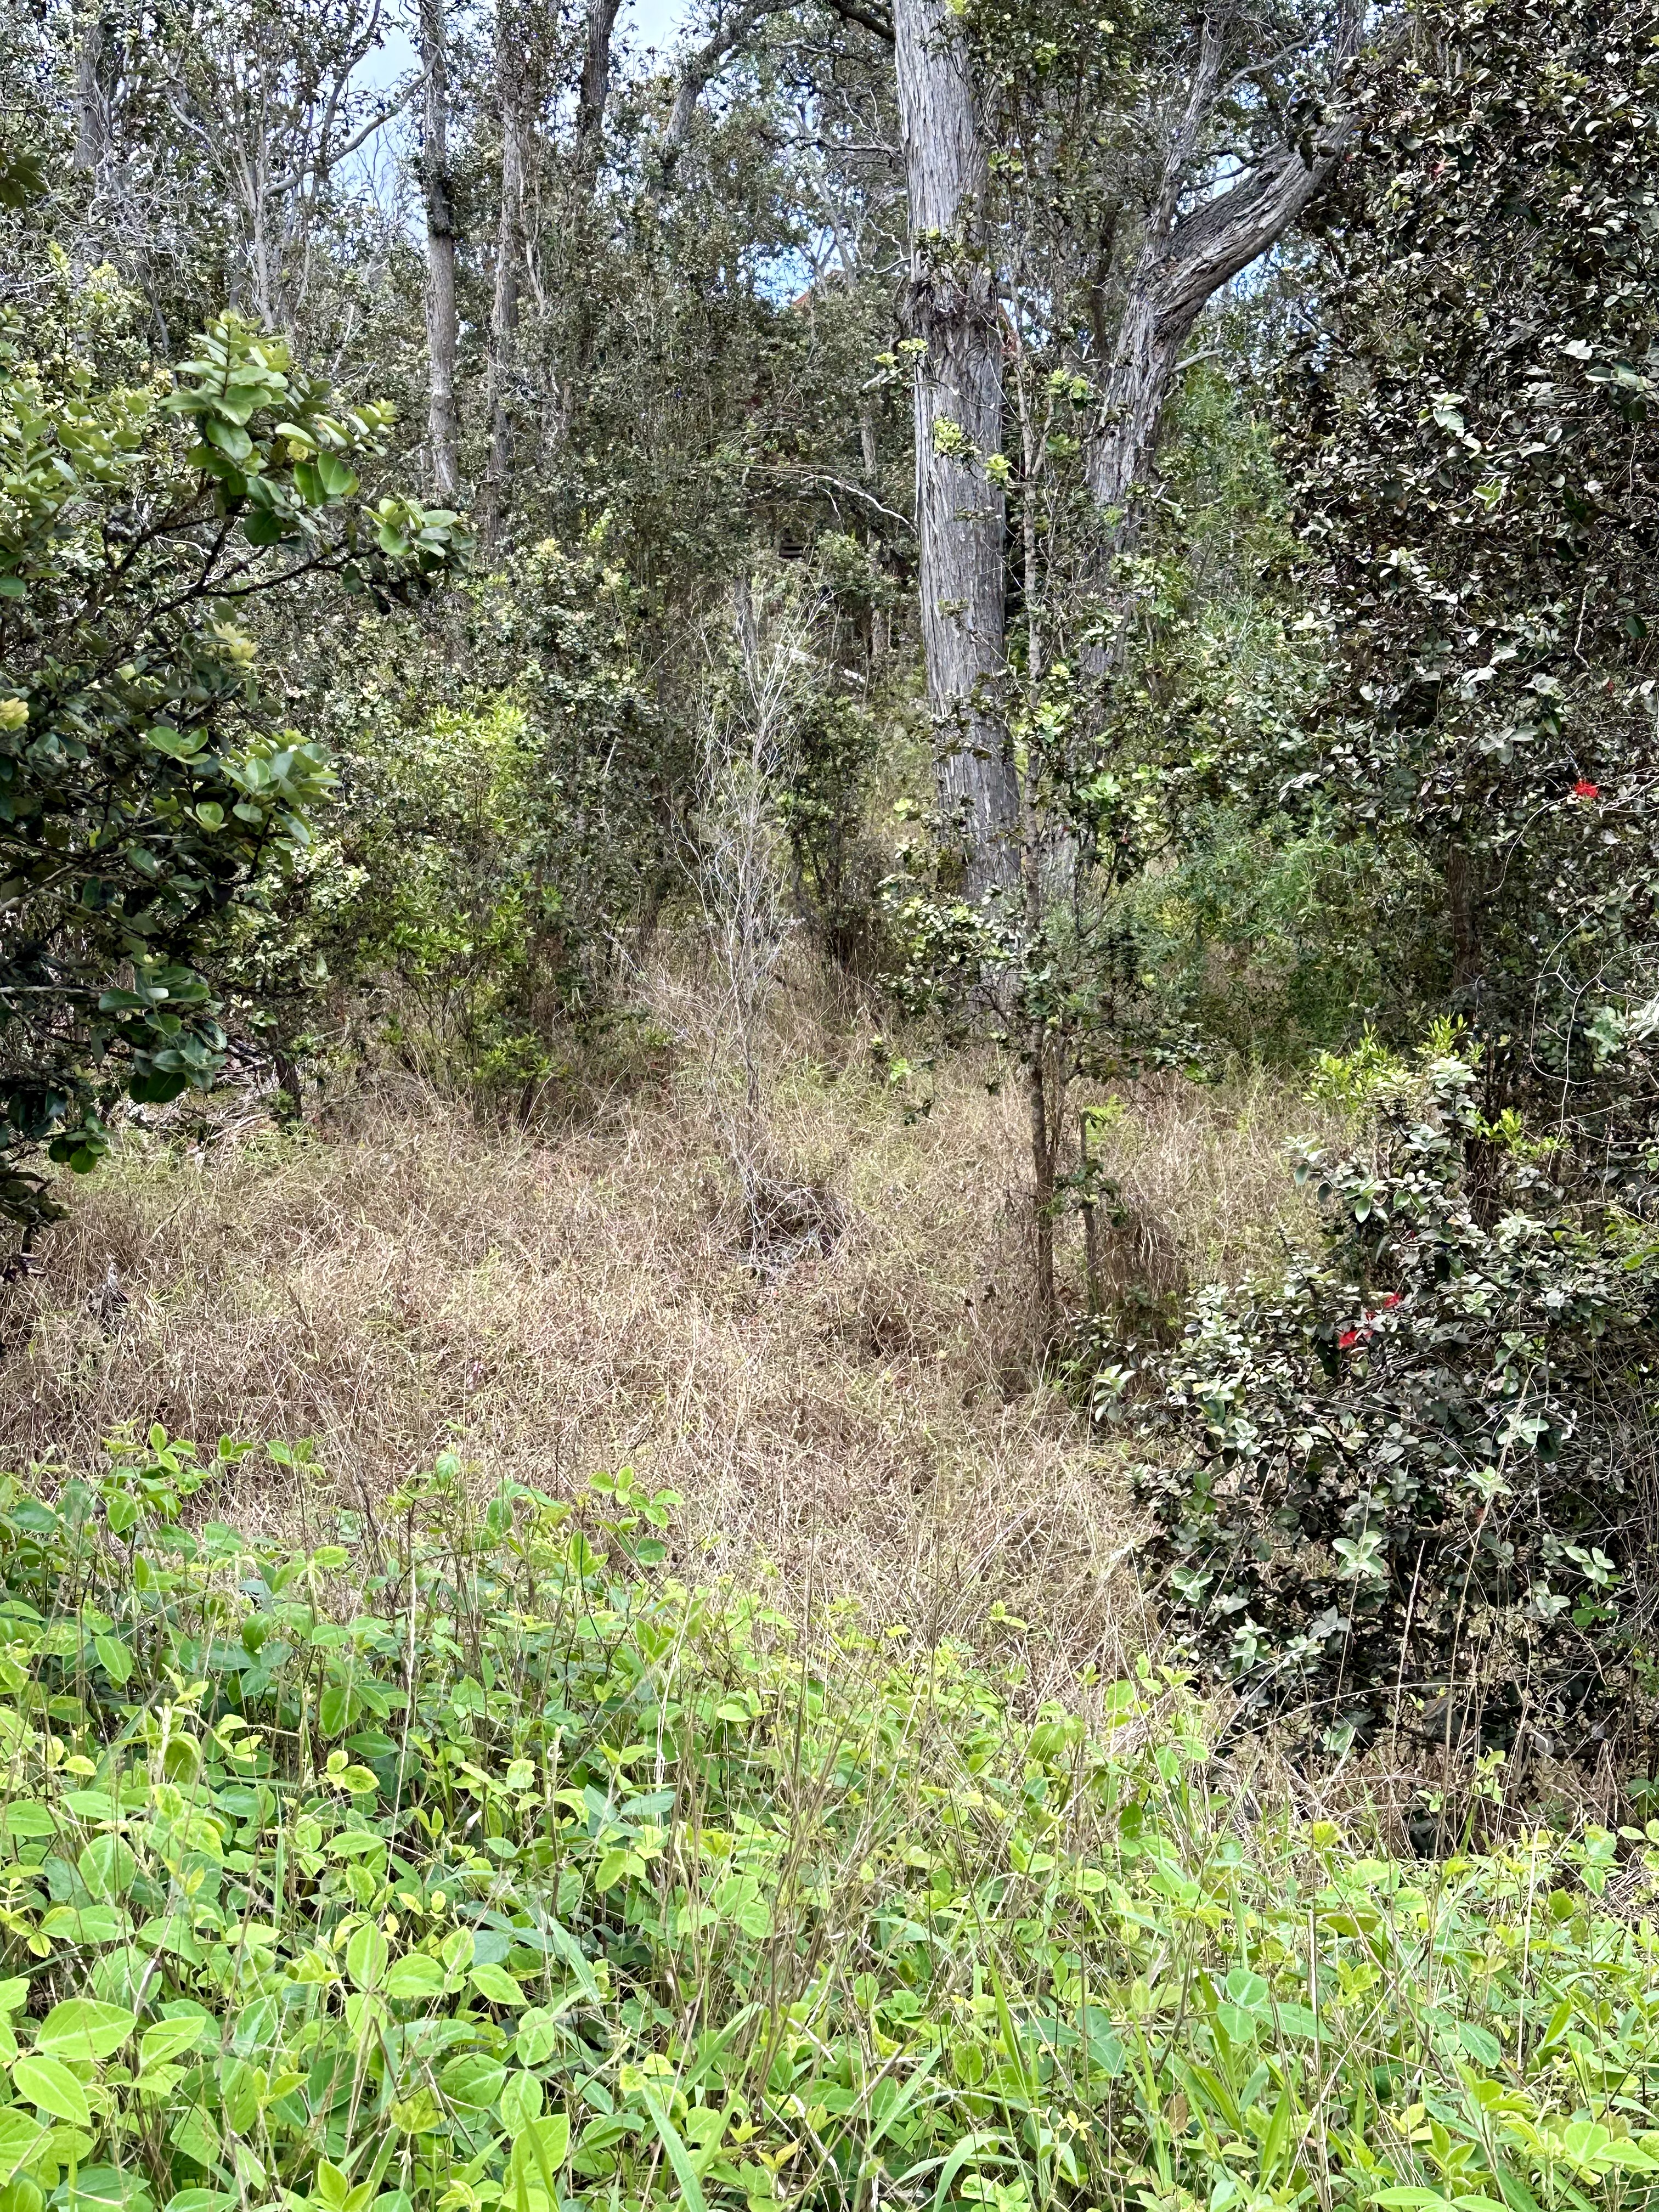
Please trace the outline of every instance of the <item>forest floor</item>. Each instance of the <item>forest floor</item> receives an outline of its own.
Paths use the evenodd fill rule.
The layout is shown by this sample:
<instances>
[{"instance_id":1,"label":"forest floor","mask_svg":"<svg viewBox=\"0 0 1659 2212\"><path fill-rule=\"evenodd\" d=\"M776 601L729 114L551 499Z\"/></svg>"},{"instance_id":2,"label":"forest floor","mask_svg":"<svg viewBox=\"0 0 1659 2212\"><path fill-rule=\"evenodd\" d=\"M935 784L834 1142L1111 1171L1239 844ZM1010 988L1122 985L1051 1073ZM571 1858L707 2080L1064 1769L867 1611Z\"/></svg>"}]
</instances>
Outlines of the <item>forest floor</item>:
<instances>
[{"instance_id":1,"label":"forest floor","mask_svg":"<svg viewBox=\"0 0 1659 2212\"><path fill-rule=\"evenodd\" d=\"M769 1109L773 1155L838 1200L843 1222L829 1250L786 1249L759 1267L740 1232L708 1086L693 1071L555 1135L493 1125L426 1087L388 1079L358 1090L296 1130L246 1104L206 1132L131 1137L47 1236L33 1276L9 1291L0 1346L0 1464L90 1465L118 1424L157 1422L208 1447L221 1436L313 1442L325 1474L292 1490L260 1459L222 1510L243 1526L374 1504L398 1479L448 1449L480 1471L567 1494L594 1470L626 1465L684 1493L688 1570L771 1579L785 1601L842 1594L922 1633L961 1632L995 1600L1030 1622L1035 1688L1096 1661L1109 1680L1140 1633L1134 1517L1120 1443L1039 1376L1033 1352L1018 1091L988 1088L989 1062L957 1062L924 1115L870 1074L863 1050L801 1031L783 1041ZM1213 1086L1170 1077L1125 1091L1098 1146L1123 1200L1107 1265L1160 1294L1273 1257L1301 1224L1285 1146L1330 1111L1261 1076ZM1073 1222L1061 1236L1063 1265L1081 1270Z\"/></svg>"}]
</instances>

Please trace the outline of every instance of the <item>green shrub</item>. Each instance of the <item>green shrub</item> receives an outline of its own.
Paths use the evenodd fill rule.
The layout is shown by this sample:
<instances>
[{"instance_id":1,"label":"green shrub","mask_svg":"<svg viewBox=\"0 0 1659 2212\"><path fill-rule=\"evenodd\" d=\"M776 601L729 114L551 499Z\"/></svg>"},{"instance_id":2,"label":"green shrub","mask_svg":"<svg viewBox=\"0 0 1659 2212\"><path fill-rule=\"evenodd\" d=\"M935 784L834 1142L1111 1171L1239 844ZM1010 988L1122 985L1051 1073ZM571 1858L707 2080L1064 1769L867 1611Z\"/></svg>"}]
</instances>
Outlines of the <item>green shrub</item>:
<instances>
[{"instance_id":1,"label":"green shrub","mask_svg":"<svg viewBox=\"0 0 1659 2212\"><path fill-rule=\"evenodd\" d=\"M9 2211L259 2206L299 2212L550 2212L550 2207L995 2206L1441 2205L1498 2212L1646 2202L1659 2160L1649 2092L1659 2019L1653 1936L1604 1900L1644 1882L1659 1829L1564 1844L1539 1832L1503 1856L1407 1868L1361 1855L1329 1825L1245 1837L1177 1686L1149 1668L1101 1694L1097 1731L1054 1705L1030 1711L1018 1668L871 1631L840 1610L797 1631L755 1596L677 1583L659 1531L672 1501L620 1474L572 1509L513 1485L476 1502L449 1462L330 1542L294 1549L252 1541L202 1514L208 1468L156 1430L93 1479L6 1480L0 1503L0 1741L4 1750L0 2150Z\"/></svg>"},{"instance_id":2,"label":"green shrub","mask_svg":"<svg viewBox=\"0 0 1659 2212\"><path fill-rule=\"evenodd\" d=\"M257 645L240 623L264 599L292 601L308 580L334 578L386 605L417 592L459 558L467 539L454 514L387 495L371 507L357 473L379 466L392 417L383 402L348 409L325 383L295 368L286 344L228 317L215 321L173 380L143 373L123 386L106 368L128 349L137 303L112 289L106 270L42 313L27 337L15 317L0 320L0 1218L31 1229L61 1211L33 1166L42 1152L84 1172L108 1149L105 1117L120 1096L157 1103L210 1085L226 1060L216 941L223 916L304 852L311 813L334 781L325 750L286 726L283 704L256 673Z\"/></svg>"},{"instance_id":3,"label":"green shrub","mask_svg":"<svg viewBox=\"0 0 1659 2212\"><path fill-rule=\"evenodd\" d=\"M1659 1244L1641 1224L1571 1199L1550 1175L1553 1147L1528 1142L1515 1115L1483 1121L1469 1066L1440 1056L1419 1082L1382 1085L1375 1146L1344 1158L1310 1152L1297 1174L1316 1178L1325 1219L1323 1249L1275 1282L1208 1291L1170 1368L1160 1422L1178 1448L1141 1480L1159 1516L1158 1546L1182 1639L1260 1711L1310 1707L1346 1741L1426 1698L1452 1741L1474 1726L1489 1746L1578 1757L1601 1744L1632 1685L1633 1616L1621 1595L1646 1547L1644 1470L1651 1464L1652 1329L1659 1298Z\"/></svg>"},{"instance_id":4,"label":"green shrub","mask_svg":"<svg viewBox=\"0 0 1659 2212\"><path fill-rule=\"evenodd\" d=\"M296 1060L319 1056L330 1033L367 1031L405 1061L524 1109L568 1073L575 1041L615 1016L618 981L681 866L680 840L692 781L681 734L642 674L641 594L607 561L599 532L571 551L544 540L497 574L470 575L420 627L358 612L337 635L329 685L313 710L339 772L340 790L307 863L270 888L261 914L242 921L228 963L249 1014Z\"/></svg>"}]
</instances>

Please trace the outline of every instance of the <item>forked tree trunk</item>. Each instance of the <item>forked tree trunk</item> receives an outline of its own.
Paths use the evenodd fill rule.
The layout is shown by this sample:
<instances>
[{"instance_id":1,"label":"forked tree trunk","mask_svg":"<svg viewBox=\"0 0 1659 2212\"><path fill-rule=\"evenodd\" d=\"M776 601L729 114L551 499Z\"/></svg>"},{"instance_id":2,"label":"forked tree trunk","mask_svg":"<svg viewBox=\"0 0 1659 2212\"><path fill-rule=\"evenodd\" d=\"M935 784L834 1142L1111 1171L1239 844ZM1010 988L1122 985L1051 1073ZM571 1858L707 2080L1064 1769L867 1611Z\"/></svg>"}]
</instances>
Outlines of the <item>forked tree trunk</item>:
<instances>
[{"instance_id":1,"label":"forked tree trunk","mask_svg":"<svg viewBox=\"0 0 1659 2212\"><path fill-rule=\"evenodd\" d=\"M988 169L964 41L945 0L894 0L898 100L908 199L910 258L906 319L910 334L926 345L916 359L915 397L915 465L922 628L933 730L937 787L946 839L958 844L969 895L994 888L1012 893L1019 881L1019 798L1002 694L1005 668L1004 494L984 465L1003 446L1001 349L987 231Z\"/></svg>"},{"instance_id":2,"label":"forked tree trunk","mask_svg":"<svg viewBox=\"0 0 1659 2212\"><path fill-rule=\"evenodd\" d=\"M1218 24L1206 19L1182 114L1167 146L1159 191L1104 370L1100 420L1089 457L1089 485L1102 517L1107 553L1119 550L1133 534L1137 491L1150 472L1163 413L1188 339L1200 314L1215 294L1267 251L1303 214L1329 178L1352 132L1356 115L1352 105L1338 104L1309 141L1277 148L1228 189L1180 213L1182 199L1191 189L1221 88L1222 48ZM1363 0L1343 0L1332 58L1339 70L1357 53L1364 20Z\"/></svg>"},{"instance_id":3,"label":"forked tree trunk","mask_svg":"<svg viewBox=\"0 0 1659 2212\"><path fill-rule=\"evenodd\" d=\"M426 313L428 349L428 428L434 484L440 503L451 507L459 502L459 416L455 385L458 343L456 289L456 243L447 155L448 91L444 0L419 0L420 57L424 73L421 173L426 217L428 279Z\"/></svg>"}]
</instances>

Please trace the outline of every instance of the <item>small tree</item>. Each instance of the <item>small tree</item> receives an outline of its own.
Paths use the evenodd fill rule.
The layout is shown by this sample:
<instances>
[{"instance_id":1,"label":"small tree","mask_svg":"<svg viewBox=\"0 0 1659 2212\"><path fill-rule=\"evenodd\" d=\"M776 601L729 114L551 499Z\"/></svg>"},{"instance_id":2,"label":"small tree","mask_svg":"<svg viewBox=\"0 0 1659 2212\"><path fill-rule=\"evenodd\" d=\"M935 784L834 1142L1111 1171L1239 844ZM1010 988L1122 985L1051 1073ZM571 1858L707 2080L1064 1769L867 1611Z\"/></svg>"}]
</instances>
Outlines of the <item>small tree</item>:
<instances>
[{"instance_id":1,"label":"small tree","mask_svg":"<svg viewBox=\"0 0 1659 2212\"><path fill-rule=\"evenodd\" d=\"M27 1161L39 1150L84 1172L106 1149L106 1115L118 1096L154 1103L209 1085L225 1058L215 985L202 964L219 916L308 838L307 815L331 781L325 752L289 729L255 674L256 645L241 623L251 605L325 576L389 603L447 567L465 541L455 515L390 495L369 505L358 471L381 452L390 408L340 405L326 384L293 369L285 344L228 318L214 324L178 374L123 385L100 380L92 355L125 321L122 300L97 283L64 304L68 328L25 334L9 324L0 356L0 1216L29 1228L59 1211Z\"/></svg>"}]
</instances>

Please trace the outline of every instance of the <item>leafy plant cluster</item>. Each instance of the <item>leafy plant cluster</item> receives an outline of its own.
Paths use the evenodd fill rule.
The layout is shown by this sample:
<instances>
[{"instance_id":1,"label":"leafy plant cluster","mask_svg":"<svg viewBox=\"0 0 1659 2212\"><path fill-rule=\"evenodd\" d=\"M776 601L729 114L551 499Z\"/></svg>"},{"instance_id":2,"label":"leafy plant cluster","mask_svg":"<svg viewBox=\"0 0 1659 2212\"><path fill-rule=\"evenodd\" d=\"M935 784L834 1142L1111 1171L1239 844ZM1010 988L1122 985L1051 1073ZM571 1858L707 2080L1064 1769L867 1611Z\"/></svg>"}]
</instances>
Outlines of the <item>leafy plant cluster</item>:
<instances>
[{"instance_id":1,"label":"leafy plant cluster","mask_svg":"<svg viewBox=\"0 0 1659 2212\"><path fill-rule=\"evenodd\" d=\"M330 1044L387 1047L407 1063L490 1095L526 1101L565 1070L574 1041L615 1012L619 946L659 906L681 864L675 848L692 780L684 724L655 696L641 665L649 647L642 595L609 559L601 530L572 548L548 538L491 574L469 574L420 621L363 614L356 602L338 606L325 656L313 636L284 638L276 648L297 682L313 684L307 717L325 740L339 781L307 854L258 911L239 918L232 975L247 1023L262 1027L290 1056L327 1063Z\"/></svg>"},{"instance_id":2,"label":"leafy plant cluster","mask_svg":"<svg viewBox=\"0 0 1659 2212\"><path fill-rule=\"evenodd\" d=\"M1370 1097L1376 1114L1375 1140L1345 1157L1309 1151L1297 1172L1316 1183L1324 1219L1322 1247L1276 1281L1206 1291L1167 1374L1168 1395L1153 1421L1172 1449L1141 1480L1158 1514L1160 1553L1182 1636L1259 1711L1311 1708L1340 1744L1402 1720L1432 1741L1472 1738L1525 1755L1590 1757L1605 1740L1621 1700L1648 1676L1642 1591L1651 1464L1652 1332L1659 1294L1659 1244L1641 1222L1573 1202L1557 1180L1559 1144L1528 1141L1518 1115L1485 1119L1475 1070L1447 1050L1408 1072L1370 1039L1345 1063L1328 1054L1321 1080Z\"/></svg>"},{"instance_id":3,"label":"leafy plant cluster","mask_svg":"<svg viewBox=\"0 0 1659 2212\"><path fill-rule=\"evenodd\" d=\"M1659 155L1659 75L1647 15L1623 5L1590 15L1524 1L1435 0L1364 88L1361 148L1321 219L1309 332L1284 375L1279 421L1316 635L1323 635L1331 678L1324 711L1299 734L1264 728L1241 750L1248 781L1399 858L1379 884L1379 929L1419 988L1476 1023L1488 1039L1489 1106L1559 1098L1599 1115L1627 1107L1601 1086L1584 1022L1597 1000L1650 995L1652 977L1653 568L1656 534L1654 176ZM1423 938L1425 903L1437 924L1437 942Z\"/></svg>"},{"instance_id":4,"label":"leafy plant cluster","mask_svg":"<svg viewBox=\"0 0 1659 2212\"><path fill-rule=\"evenodd\" d=\"M0 1741L6 1761L0 1876L0 2161L13 2207L224 2212L241 2203L331 2212L863 2204L877 2196L933 2206L1346 2204L1530 2212L1647 2202L1659 2171L1652 1934L1610 1905L1659 1868L1659 1826L1564 1842L1540 1830L1505 1853L1415 1868L1361 1854L1328 1823L1247 1838L1179 1684L1150 1668L1102 1693L1096 1729L1054 1705L1030 1713L1017 1666L872 1632L845 1611L794 1632L758 1600L673 1581L664 1554L672 1496L603 1476L575 1508L512 1484L478 1499L448 1460L326 1542L260 1543L206 1516L206 1486L247 1449L227 1443L208 1465L156 1429L90 1478L6 1480L0 1507ZM271 1449L304 1485L304 1455Z\"/></svg>"},{"instance_id":5,"label":"leafy plant cluster","mask_svg":"<svg viewBox=\"0 0 1659 2212\"><path fill-rule=\"evenodd\" d=\"M0 1216L30 1224L57 1210L26 1160L37 1148L84 1170L107 1148L105 1117L117 1096L157 1103L210 1084L225 1057L217 987L204 969L216 919L307 842L307 813L332 780L324 749L289 728L255 674L256 643L243 625L250 604L325 574L388 601L446 567L465 538L454 515L389 495L370 507L357 473L381 451L390 412L379 405L343 408L325 384L292 368L286 345L228 317L214 324L180 371L124 385L98 373L96 336L121 338L131 304L96 286L63 302L67 328L8 326L0 346Z\"/></svg>"}]
</instances>

